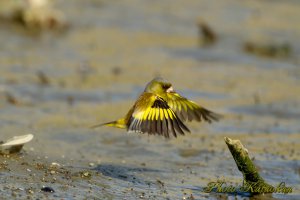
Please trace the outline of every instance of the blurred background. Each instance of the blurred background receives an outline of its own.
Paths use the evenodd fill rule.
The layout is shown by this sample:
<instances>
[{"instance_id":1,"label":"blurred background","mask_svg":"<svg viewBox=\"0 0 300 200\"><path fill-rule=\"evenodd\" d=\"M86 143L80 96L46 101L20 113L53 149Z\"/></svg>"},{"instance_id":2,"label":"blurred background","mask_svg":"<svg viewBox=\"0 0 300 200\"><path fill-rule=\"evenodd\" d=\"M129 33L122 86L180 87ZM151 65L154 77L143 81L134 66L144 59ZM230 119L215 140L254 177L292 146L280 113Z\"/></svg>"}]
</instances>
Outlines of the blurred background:
<instances>
[{"instance_id":1,"label":"blurred background","mask_svg":"<svg viewBox=\"0 0 300 200\"><path fill-rule=\"evenodd\" d=\"M287 199L300 198L300 126L299 122L300 116L300 25L300 2L295 0L277 1L228 1L191 0L187 1L171 0L162 1L132 0L115 1L97 0L49 1L41 0L0 1L0 111L1 141L16 135L31 133L35 135L35 139L25 147L27 154L44 158L43 162L57 161L66 165L72 173L73 168L88 169L101 173L103 177L94 179L86 186L84 181L73 181L73 186L65 190L57 189L66 182L53 181L57 197L75 196L88 197L116 198L125 197L129 198L164 199L200 198L219 199L219 195L202 193L201 189L209 182L220 178L241 184L242 178L223 140L224 136L240 139L255 159L265 179L275 186L282 181L294 188L294 193L283 197ZM149 81L159 75L172 82L176 91L202 105L225 116L221 122L210 124L188 123L192 133L183 137L167 140L163 138L137 134L127 134L125 130L102 127L95 130L88 128L95 124L110 121L124 116ZM33 179L33 189L44 183L37 177ZM273 194L262 198L281 199L283 195ZM22 186L22 181L14 180L11 187ZM18 173L26 178L27 173L21 169Z\"/></svg>"}]
</instances>

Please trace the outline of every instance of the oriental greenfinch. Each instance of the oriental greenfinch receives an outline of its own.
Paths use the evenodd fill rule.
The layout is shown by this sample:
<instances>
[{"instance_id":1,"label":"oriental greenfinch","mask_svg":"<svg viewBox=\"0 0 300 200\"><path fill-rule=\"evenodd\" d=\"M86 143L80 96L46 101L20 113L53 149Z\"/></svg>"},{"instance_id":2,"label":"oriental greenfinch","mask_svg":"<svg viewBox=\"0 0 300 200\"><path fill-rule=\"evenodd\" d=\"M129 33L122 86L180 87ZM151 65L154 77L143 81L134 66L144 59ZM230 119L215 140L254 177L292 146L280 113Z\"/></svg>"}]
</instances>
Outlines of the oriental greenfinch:
<instances>
[{"instance_id":1,"label":"oriental greenfinch","mask_svg":"<svg viewBox=\"0 0 300 200\"><path fill-rule=\"evenodd\" d=\"M194 120L199 121L205 121L210 123L214 121L218 121L221 117L221 115L215 113L178 94L173 88L171 83L161 78L155 78L147 84L144 91L140 96L124 118L119 119L115 121L110 122L93 126L94 128L102 125L127 129L128 132L147 133L151 135L161 135L168 138L172 135L176 138L178 134L184 135L186 132L191 132L184 123L186 121L190 121Z\"/></svg>"}]
</instances>

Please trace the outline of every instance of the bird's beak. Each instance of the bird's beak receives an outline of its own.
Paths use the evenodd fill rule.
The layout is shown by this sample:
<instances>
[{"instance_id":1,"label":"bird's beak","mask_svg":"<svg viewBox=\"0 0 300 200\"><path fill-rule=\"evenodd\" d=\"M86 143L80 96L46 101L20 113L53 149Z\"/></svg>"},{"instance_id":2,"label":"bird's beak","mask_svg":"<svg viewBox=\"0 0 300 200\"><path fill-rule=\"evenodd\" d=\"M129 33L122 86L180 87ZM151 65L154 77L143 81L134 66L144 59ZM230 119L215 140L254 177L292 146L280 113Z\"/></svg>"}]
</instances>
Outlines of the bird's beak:
<instances>
[{"instance_id":1,"label":"bird's beak","mask_svg":"<svg viewBox=\"0 0 300 200\"><path fill-rule=\"evenodd\" d=\"M172 86L170 87L166 90L167 93L171 93L175 91L174 90Z\"/></svg>"}]
</instances>

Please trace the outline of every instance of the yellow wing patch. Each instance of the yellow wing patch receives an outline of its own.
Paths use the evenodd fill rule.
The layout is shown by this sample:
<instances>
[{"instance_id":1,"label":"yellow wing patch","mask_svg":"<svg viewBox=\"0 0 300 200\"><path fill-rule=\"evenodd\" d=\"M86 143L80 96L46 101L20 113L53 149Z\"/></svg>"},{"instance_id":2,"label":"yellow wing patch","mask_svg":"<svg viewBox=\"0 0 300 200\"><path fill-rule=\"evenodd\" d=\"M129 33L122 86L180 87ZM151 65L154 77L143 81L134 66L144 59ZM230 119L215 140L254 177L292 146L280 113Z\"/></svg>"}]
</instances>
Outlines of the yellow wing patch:
<instances>
[{"instance_id":1,"label":"yellow wing patch","mask_svg":"<svg viewBox=\"0 0 300 200\"><path fill-rule=\"evenodd\" d=\"M164 135L165 137L169 137L170 134L172 134L176 137L178 133L183 135L184 134L183 130L189 131L187 127L183 123L176 114L169 106L165 100L160 97L153 94L150 97L148 92L146 95L148 95L148 98L139 97L142 99L141 105L136 105L136 108L133 113L127 124L128 131L139 132L143 133Z\"/></svg>"},{"instance_id":2,"label":"yellow wing patch","mask_svg":"<svg viewBox=\"0 0 300 200\"><path fill-rule=\"evenodd\" d=\"M200 121L204 120L210 123L213 121L218 121L222 116L211 111L205 108L198 105L194 102L189 100L184 97L180 96L178 93L172 92L174 93L169 93L167 94L167 98L166 100L171 109L173 110L182 121L186 121L186 120L190 121L195 120Z\"/></svg>"}]
</instances>

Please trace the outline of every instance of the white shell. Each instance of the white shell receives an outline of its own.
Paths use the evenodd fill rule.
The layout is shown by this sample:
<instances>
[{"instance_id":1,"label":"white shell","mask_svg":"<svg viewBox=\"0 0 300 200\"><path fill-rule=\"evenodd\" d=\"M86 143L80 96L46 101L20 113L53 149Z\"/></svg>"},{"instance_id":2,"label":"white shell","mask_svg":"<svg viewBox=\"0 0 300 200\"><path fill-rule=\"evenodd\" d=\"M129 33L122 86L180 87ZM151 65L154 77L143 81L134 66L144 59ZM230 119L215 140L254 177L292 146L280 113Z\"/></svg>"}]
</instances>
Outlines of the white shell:
<instances>
[{"instance_id":1,"label":"white shell","mask_svg":"<svg viewBox=\"0 0 300 200\"><path fill-rule=\"evenodd\" d=\"M26 135L18 136L14 136L14 137L1 144L0 145L0 154L6 154L15 153L19 152L22 148L24 144L30 142L33 138L34 136L32 134L28 134Z\"/></svg>"},{"instance_id":2,"label":"white shell","mask_svg":"<svg viewBox=\"0 0 300 200\"><path fill-rule=\"evenodd\" d=\"M14 137L8 140L4 143L0 145L0 147L10 146L21 145L22 145L29 142L33 139L34 136L32 134L28 134L26 135L18 136L14 136Z\"/></svg>"}]
</instances>

